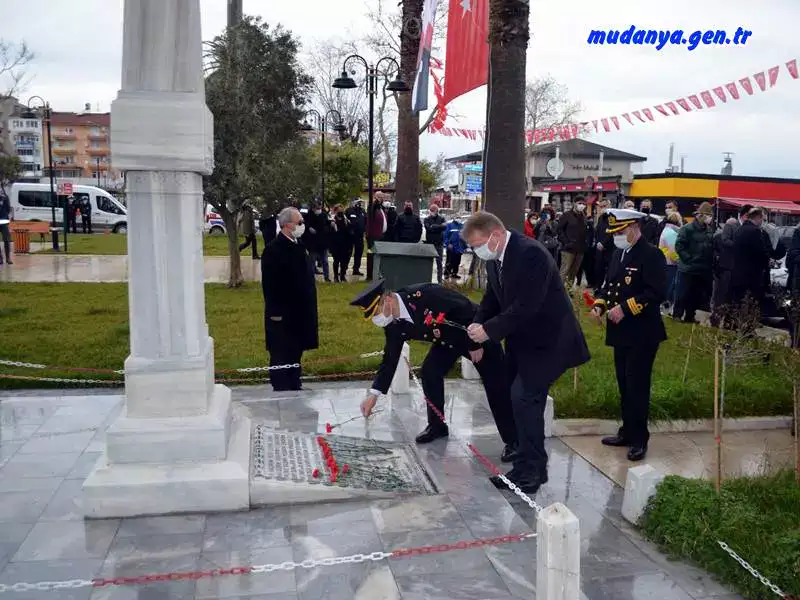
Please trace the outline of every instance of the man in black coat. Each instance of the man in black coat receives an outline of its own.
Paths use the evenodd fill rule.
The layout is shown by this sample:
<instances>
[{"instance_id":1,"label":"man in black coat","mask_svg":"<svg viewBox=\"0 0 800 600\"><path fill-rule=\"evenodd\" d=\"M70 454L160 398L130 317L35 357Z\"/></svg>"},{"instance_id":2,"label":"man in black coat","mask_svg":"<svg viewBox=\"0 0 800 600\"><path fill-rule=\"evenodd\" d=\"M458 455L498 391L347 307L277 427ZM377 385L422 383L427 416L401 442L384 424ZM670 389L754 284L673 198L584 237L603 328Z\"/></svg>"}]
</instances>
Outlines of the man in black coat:
<instances>
[{"instance_id":1,"label":"man in black coat","mask_svg":"<svg viewBox=\"0 0 800 600\"><path fill-rule=\"evenodd\" d=\"M411 202L406 202L404 206L404 210L402 214L397 216L397 220L394 226L393 241L403 243L417 243L421 240L422 234L422 223L418 215L413 213L413 206Z\"/></svg>"},{"instance_id":2,"label":"man in black coat","mask_svg":"<svg viewBox=\"0 0 800 600\"><path fill-rule=\"evenodd\" d=\"M733 247L733 270L731 276L731 294L733 303L739 304L748 296L762 308L767 289L765 275L769 273L771 247L766 244L761 227L764 219L764 214L761 208L755 207L748 212L747 217L736 232Z\"/></svg>"},{"instance_id":3,"label":"man in black coat","mask_svg":"<svg viewBox=\"0 0 800 600\"><path fill-rule=\"evenodd\" d=\"M517 425L518 449L513 458L513 468L506 476L526 493L535 493L547 479L547 455L544 444L544 416L549 388L564 372L590 360L589 350L552 256L539 242L507 230L502 222L492 213L480 212L468 218L461 235L479 257L487 262L488 286L468 335L476 343L505 340L508 374L514 418ZM492 477L492 483L499 488L506 488L500 477Z\"/></svg>"},{"instance_id":4,"label":"man in black coat","mask_svg":"<svg viewBox=\"0 0 800 600\"><path fill-rule=\"evenodd\" d=\"M621 403L622 425L617 435L603 438L602 443L608 446L628 448L627 458L631 461L639 461L645 458L649 439L648 425L652 371L659 344L667 338L660 307L666 295L667 281L665 256L662 251L645 240L641 230L641 222L646 215L637 211L625 209L610 209L609 230L614 236L615 251L611 261L605 284L599 291L591 312L599 321L602 316L607 316L606 345L613 348L616 374Z\"/></svg>"},{"instance_id":5,"label":"man in black coat","mask_svg":"<svg viewBox=\"0 0 800 600\"><path fill-rule=\"evenodd\" d=\"M658 247L660 235L662 231L658 220L651 216L652 206L651 200L645 198L640 205L640 212L645 215L640 222L640 228L642 237L650 244Z\"/></svg>"},{"instance_id":6,"label":"man in black coat","mask_svg":"<svg viewBox=\"0 0 800 600\"><path fill-rule=\"evenodd\" d=\"M306 229L302 240L313 260L317 268L321 268L321 272L315 271L316 274L322 274L326 282L330 282L329 264L328 260L329 252L330 237L332 228L328 212L324 210L320 201L314 201L312 206L306 217Z\"/></svg>"},{"instance_id":7,"label":"man in black coat","mask_svg":"<svg viewBox=\"0 0 800 600\"><path fill-rule=\"evenodd\" d=\"M596 221L594 241L595 247L595 273L594 277L595 289L599 289L603 285L613 252L614 252L613 235L608 233L608 223L610 203L607 199L601 199L598 203L597 207L598 213L596 217Z\"/></svg>"},{"instance_id":8,"label":"man in black coat","mask_svg":"<svg viewBox=\"0 0 800 600\"><path fill-rule=\"evenodd\" d=\"M426 238L424 243L433 245L437 252L436 264L437 270L437 279L438 283L442 282L443 237L446 227L445 219L439 213L439 207L436 203L432 203L429 208L429 216L425 218L424 225Z\"/></svg>"},{"instance_id":9,"label":"man in black coat","mask_svg":"<svg viewBox=\"0 0 800 600\"><path fill-rule=\"evenodd\" d=\"M387 394L400 359L403 345L408 340L428 341L432 345L422 365L420 376L425 396L440 412L444 413L444 378L461 356L470 358L481 376L489 405L505 447L501 456L502 462L509 462L517 446L517 434L512 413L502 347L498 342L475 343L468 338L466 328L473 320L478 308L466 296L437 284L427 283L409 286L393 292L385 289L385 281L381 279L361 293L351 304L362 308L365 319L371 319L375 325L384 328L385 340L383 359L367 396L362 405L362 412L366 417L370 415L380 395ZM415 438L420 445L449 435L448 427L428 405L428 427Z\"/></svg>"},{"instance_id":10,"label":"man in black coat","mask_svg":"<svg viewBox=\"0 0 800 600\"><path fill-rule=\"evenodd\" d=\"M354 258L352 272L353 276L362 276L363 274L360 270L364 249L364 241L366 229L366 213L363 207L363 201L359 198L355 198L346 215L351 225L353 233L354 251Z\"/></svg>"},{"instance_id":11,"label":"man in black coat","mask_svg":"<svg viewBox=\"0 0 800 600\"><path fill-rule=\"evenodd\" d=\"M270 366L283 365L298 365L291 368L272 370L269 375L274 391L301 390L301 362L303 351L318 348L318 330L316 284L313 263L300 239L306 229L301 213L291 206L282 210L277 217L281 231L262 253L262 287L265 304L265 328L266 346L270 356Z\"/></svg>"}]
</instances>

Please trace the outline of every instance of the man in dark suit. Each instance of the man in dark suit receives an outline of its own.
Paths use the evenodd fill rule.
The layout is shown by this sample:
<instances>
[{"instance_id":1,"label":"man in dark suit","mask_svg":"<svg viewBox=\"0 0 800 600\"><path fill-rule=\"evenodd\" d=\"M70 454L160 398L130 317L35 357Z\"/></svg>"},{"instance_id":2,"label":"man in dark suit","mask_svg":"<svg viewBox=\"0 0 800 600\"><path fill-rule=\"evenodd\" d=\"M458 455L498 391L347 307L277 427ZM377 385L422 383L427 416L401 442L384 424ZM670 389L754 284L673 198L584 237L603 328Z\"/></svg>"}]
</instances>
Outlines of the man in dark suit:
<instances>
[{"instance_id":1,"label":"man in dark suit","mask_svg":"<svg viewBox=\"0 0 800 600\"><path fill-rule=\"evenodd\" d=\"M767 290L767 281L764 274L769 274L771 246L764 238L762 227L764 216L763 209L755 207L750 210L735 234L733 246L733 268L731 276L732 303L739 304L748 296L762 308Z\"/></svg>"},{"instance_id":2,"label":"man in dark suit","mask_svg":"<svg viewBox=\"0 0 800 600\"><path fill-rule=\"evenodd\" d=\"M568 369L587 362L590 357L586 342L552 256L539 242L507 230L502 222L492 213L479 212L468 219L461 234L480 259L487 261L488 287L473 323L469 326L468 335L476 343L505 340L508 373L514 419L517 425L518 449L513 458L513 468L506 476L526 493L535 493L547 479L547 455L544 444L544 416L549 387ZM500 477L493 477L492 481L498 488L506 488Z\"/></svg>"},{"instance_id":3,"label":"man in dark suit","mask_svg":"<svg viewBox=\"0 0 800 600\"><path fill-rule=\"evenodd\" d=\"M473 320L478 308L467 297L454 290L430 283L409 286L393 292L385 289L385 282L381 279L361 293L351 304L362 308L365 319L371 319L375 325L384 328L385 340L383 359L367 396L361 406L364 416L370 415L380 395L387 393L396 370L404 342L414 340L431 342L432 346L422 365L421 376L423 390L427 398L440 412L444 413L444 379L459 357L470 357L479 372L496 425L505 445L501 458L502 462L509 462L517 446L517 433L512 414L508 383L504 369L504 353L499 342L475 343L468 338L466 328ZM428 405L428 427L415 438L417 443L424 444L449 435L448 427Z\"/></svg>"},{"instance_id":4,"label":"man in dark suit","mask_svg":"<svg viewBox=\"0 0 800 600\"><path fill-rule=\"evenodd\" d=\"M301 362L303 351L318 348L318 328L316 286L313 263L300 240L305 230L302 214L296 208L290 207L282 210L277 217L281 232L265 249L261 256L262 286L265 303L265 328L266 346L270 356L270 366L283 365L299 365L291 368L272 370L269 375L274 391L301 390Z\"/></svg>"},{"instance_id":5,"label":"man in dark suit","mask_svg":"<svg viewBox=\"0 0 800 600\"><path fill-rule=\"evenodd\" d=\"M666 332L659 307L666 296L667 278L666 260L662 251L645 240L640 225L646 214L634 210L610 209L609 232L613 234L616 250L612 258L605 284L598 294L591 312L599 321L602 316L607 316L606 344L613 348L616 373L621 402L622 425L617 435L604 438L601 443L608 446L628 448L627 458L632 461L639 461L645 458L649 439L648 424L652 370L659 344L666 339Z\"/></svg>"}]
</instances>

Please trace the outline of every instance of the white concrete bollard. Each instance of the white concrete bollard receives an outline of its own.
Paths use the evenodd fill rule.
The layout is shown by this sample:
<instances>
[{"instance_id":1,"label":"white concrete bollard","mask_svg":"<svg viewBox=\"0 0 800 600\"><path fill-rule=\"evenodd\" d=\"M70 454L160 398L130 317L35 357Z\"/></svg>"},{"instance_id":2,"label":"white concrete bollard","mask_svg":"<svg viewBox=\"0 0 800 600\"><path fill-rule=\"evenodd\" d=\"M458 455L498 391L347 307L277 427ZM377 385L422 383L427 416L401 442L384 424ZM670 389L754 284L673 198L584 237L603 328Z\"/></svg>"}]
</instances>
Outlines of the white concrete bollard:
<instances>
[{"instance_id":1,"label":"white concrete bollard","mask_svg":"<svg viewBox=\"0 0 800 600\"><path fill-rule=\"evenodd\" d=\"M410 374L409 370L410 358L410 346L404 342L403 347L396 371L390 387L391 392L395 394L405 394L410 393Z\"/></svg>"},{"instance_id":2,"label":"white concrete bollard","mask_svg":"<svg viewBox=\"0 0 800 600\"><path fill-rule=\"evenodd\" d=\"M580 560L581 544L578 518L562 503L554 503L541 511L537 519L537 557L536 596L537 600L580 600Z\"/></svg>"},{"instance_id":3,"label":"white concrete bollard","mask_svg":"<svg viewBox=\"0 0 800 600\"><path fill-rule=\"evenodd\" d=\"M629 468L626 479L622 509L622 516L632 524L636 525L641 517L650 498L655 494L657 485L664 479L663 475L650 465L643 465Z\"/></svg>"},{"instance_id":4,"label":"white concrete bollard","mask_svg":"<svg viewBox=\"0 0 800 600\"><path fill-rule=\"evenodd\" d=\"M548 395L546 405L544 416L544 422L545 438L549 438L553 436L554 408L554 399Z\"/></svg>"},{"instance_id":5,"label":"white concrete bollard","mask_svg":"<svg viewBox=\"0 0 800 600\"><path fill-rule=\"evenodd\" d=\"M462 378L466 380L480 380L480 375L475 366L473 362L469 359L465 357L461 357L461 366Z\"/></svg>"}]
</instances>

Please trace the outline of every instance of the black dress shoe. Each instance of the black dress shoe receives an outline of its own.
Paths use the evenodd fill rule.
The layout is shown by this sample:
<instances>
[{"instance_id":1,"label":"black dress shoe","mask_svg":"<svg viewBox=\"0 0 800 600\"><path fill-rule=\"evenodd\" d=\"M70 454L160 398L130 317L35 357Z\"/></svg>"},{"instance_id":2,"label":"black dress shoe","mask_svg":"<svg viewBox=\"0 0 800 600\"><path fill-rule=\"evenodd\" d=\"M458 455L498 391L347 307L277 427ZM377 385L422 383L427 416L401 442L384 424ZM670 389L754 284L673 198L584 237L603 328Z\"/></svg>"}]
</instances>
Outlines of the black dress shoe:
<instances>
[{"instance_id":1,"label":"black dress shoe","mask_svg":"<svg viewBox=\"0 0 800 600\"><path fill-rule=\"evenodd\" d=\"M501 454L500 458L501 462L505 463L509 463L513 461L514 454L516 453L517 448L517 444L506 444Z\"/></svg>"},{"instance_id":2,"label":"black dress shoe","mask_svg":"<svg viewBox=\"0 0 800 600\"><path fill-rule=\"evenodd\" d=\"M523 493L530 494L535 494L543 484L547 482L548 478L546 472L542 475L534 474L522 474L512 469L506 476L509 480L519 488ZM504 490L511 490L508 486L499 476L495 475L490 478L490 482L499 489Z\"/></svg>"},{"instance_id":3,"label":"black dress shoe","mask_svg":"<svg viewBox=\"0 0 800 600\"><path fill-rule=\"evenodd\" d=\"M606 437L601 440L601 443L606 446L619 447L626 447L630 445L628 441L624 438L618 435Z\"/></svg>"},{"instance_id":4,"label":"black dress shoe","mask_svg":"<svg viewBox=\"0 0 800 600\"><path fill-rule=\"evenodd\" d=\"M435 427L430 425L415 438L416 444L426 444L441 438L449 436L449 431L447 426L437 426Z\"/></svg>"},{"instance_id":5,"label":"black dress shoe","mask_svg":"<svg viewBox=\"0 0 800 600\"><path fill-rule=\"evenodd\" d=\"M628 450L627 457L629 461L636 462L643 460L646 456L647 452L647 448L643 446L633 446Z\"/></svg>"}]
</instances>

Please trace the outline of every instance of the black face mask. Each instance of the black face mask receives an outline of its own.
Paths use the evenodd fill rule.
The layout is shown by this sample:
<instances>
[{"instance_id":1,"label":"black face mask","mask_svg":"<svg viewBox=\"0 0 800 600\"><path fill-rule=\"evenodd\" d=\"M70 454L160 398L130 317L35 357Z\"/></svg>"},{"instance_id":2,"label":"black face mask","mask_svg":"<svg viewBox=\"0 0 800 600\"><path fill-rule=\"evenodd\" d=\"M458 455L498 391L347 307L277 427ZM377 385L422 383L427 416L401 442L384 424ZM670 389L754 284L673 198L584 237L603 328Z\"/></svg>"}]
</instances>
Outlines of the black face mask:
<instances>
[{"instance_id":1,"label":"black face mask","mask_svg":"<svg viewBox=\"0 0 800 600\"><path fill-rule=\"evenodd\" d=\"M641 212L649 215L651 212L651 208L647 207L643 207L642 209L641 207Z\"/></svg>"},{"instance_id":2,"label":"black face mask","mask_svg":"<svg viewBox=\"0 0 800 600\"><path fill-rule=\"evenodd\" d=\"M404 213L407 215L412 215L413 213L413 209L410 207L408 207L404 209Z\"/></svg>"}]
</instances>

